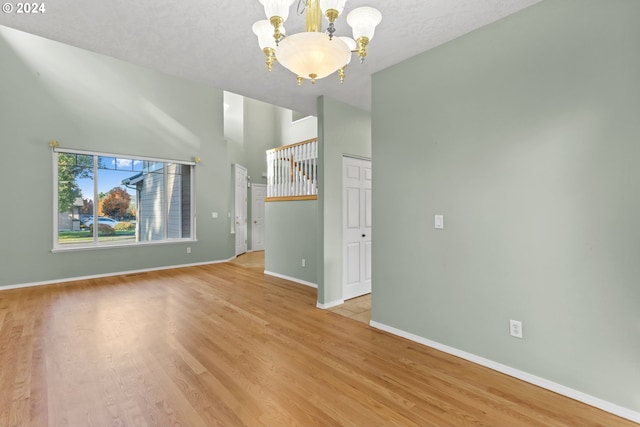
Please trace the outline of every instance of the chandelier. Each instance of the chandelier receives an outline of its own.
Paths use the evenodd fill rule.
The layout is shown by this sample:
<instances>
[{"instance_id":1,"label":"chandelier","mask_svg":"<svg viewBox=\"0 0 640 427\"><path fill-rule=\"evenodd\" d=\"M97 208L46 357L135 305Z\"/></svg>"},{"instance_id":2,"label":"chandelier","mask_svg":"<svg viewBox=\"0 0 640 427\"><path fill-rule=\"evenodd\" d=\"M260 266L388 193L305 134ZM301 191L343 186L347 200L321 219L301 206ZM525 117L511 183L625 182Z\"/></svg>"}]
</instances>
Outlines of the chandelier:
<instances>
[{"instance_id":1,"label":"chandelier","mask_svg":"<svg viewBox=\"0 0 640 427\"><path fill-rule=\"evenodd\" d=\"M296 0L259 0L264 7L267 20L256 21L251 29L258 38L258 42L266 57L266 63L268 71L272 70L273 63L277 61L297 76L298 85L302 85L303 79L309 79L313 85L317 80L337 72L341 83L345 80L345 67L351 62L352 52L357 53L362 64L367 54L367 47L374 34L375 28L381 21L382 15L377 9L369 7L360 7L353 10L347 15L347 24L353 29L353 38L342 36L334 36L336 21L343 11L347 0L298 0L298 14L306 13L306 31L286 36L284 24L288 17L290 7ZM326 32L321 32L321 23L323 15L328 21Z\"/></svg>"}]
</instances>

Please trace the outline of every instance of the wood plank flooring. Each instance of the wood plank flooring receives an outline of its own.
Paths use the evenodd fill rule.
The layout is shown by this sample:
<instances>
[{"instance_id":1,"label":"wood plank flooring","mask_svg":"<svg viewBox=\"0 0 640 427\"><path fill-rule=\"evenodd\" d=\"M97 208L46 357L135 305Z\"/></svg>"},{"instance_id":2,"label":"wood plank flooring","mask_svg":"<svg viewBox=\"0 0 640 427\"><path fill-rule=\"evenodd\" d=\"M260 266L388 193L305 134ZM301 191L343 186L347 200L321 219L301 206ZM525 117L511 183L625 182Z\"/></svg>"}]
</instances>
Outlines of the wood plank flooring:
<instances>
[{"instance_id":1,"label":"wood plank flooring","mask_svg":"<svg viewBox=\"0 0 640 427\"><path fill-rule=\"evenodd\" d=\"M226 263L20 289L0 291L0 426L372 426L391 425L414 426L631 426L635 424L490 370L369 327L363 323L315 308L316 290L263 274L260 267Z\"/></svg>"}]
</instances>

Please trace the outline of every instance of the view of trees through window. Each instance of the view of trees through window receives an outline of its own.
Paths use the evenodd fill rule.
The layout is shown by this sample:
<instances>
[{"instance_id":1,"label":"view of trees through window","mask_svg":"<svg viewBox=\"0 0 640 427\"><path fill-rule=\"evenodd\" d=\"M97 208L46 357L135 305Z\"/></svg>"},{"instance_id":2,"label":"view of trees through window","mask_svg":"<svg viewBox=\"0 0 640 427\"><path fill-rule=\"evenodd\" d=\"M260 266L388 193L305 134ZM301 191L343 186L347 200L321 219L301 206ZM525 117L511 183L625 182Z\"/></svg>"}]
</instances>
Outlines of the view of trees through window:
<instances>
[{"instance_id":1,"label":"view of trees through window","mask_svg":"<svg viewBox=\"0 0 640 427\"><path fill-rule=\"evenodd\" d=\"M57 247L64 247L129 244L177 239L192 239L191 213L192 207L192 166L187 164L57 151Z\"/></svg>"}]
</instances>

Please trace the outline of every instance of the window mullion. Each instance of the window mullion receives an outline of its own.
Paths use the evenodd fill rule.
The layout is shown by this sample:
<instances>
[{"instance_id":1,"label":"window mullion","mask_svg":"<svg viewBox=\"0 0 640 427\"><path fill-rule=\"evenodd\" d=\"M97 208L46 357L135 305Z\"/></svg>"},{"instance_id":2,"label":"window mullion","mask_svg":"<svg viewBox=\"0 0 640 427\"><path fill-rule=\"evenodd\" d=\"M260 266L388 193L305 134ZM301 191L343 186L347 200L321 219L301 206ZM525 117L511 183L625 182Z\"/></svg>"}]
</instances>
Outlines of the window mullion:
<instances>
[{"instance_id":1,"label":"window mullion","mask_svg":"<svg viewBox=\"0 0 640 427\"><path fill-rule=\"evenodd\" d=\"M163 163L164 197L164 205L163 207L164 211L163 220L164 228L164 234L163 239L168 240L169 233L168 232L169 220L168 222L169 210L169 197L168 182L169 184L168 175L168 163Z\"/></svg>"},{"instance_id":2,"label":"window mullion","mask_svg":"<svg viewBox=\"0 0 640 427\"><path fill-rule=\"evenodd\" d=\"M98 181L98 156L94 155L93 158L93 175L94 179L93 182L94 186L93 191L93 201L94 199L93 208L93 245L97 246L98 244L99 225L98 218L98 210L99 206L98 191L99 186Z\"/></svg>"},{"instance_id":3,"label":"window mullion","mask_svg":"<svg viewBox=\"0 0 640 427\"><path fill-rule=\"evenodd\" d=\"M195 238L196 234L196 217L195 194L195 169L193 166L189 166L190 170L190 213L190 238Z\"/></svg>"},{"instance_id":4,"label":"window mullion","mask_svg":"<svg viewBox=\"0 0 640 427\"><path fill-rule=\"evenodd\" d=\"M60 186L59 179L59 159L58 155L54 150L53 155L53 172L54 176L53 183L53 199L54 209L53 222L54 226L53 231L53 236L54 248L58 246L59 227L59 190Z\"/></svg>"}]
</instances>

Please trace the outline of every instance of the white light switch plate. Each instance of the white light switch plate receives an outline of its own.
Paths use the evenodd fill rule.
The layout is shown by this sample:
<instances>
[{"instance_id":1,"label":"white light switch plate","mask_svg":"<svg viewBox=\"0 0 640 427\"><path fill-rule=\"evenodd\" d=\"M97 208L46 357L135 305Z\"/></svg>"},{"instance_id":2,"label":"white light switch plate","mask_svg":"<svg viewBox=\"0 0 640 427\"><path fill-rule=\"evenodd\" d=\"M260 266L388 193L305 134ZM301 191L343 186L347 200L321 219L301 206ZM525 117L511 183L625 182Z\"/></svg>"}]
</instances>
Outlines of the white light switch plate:
<instances>
[{"instance_id":1,"label":"white light switch plate","mask_svg":"<svg viewBox=\"0 0 640 427\"><path fill-rule=\"evenodd\" d=\"M442 215L435 215L434 220L434 228L437 229L443 229L444 227L444 216Z\"/></svg>"}]
</instances>

